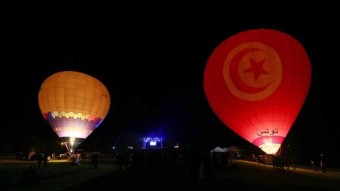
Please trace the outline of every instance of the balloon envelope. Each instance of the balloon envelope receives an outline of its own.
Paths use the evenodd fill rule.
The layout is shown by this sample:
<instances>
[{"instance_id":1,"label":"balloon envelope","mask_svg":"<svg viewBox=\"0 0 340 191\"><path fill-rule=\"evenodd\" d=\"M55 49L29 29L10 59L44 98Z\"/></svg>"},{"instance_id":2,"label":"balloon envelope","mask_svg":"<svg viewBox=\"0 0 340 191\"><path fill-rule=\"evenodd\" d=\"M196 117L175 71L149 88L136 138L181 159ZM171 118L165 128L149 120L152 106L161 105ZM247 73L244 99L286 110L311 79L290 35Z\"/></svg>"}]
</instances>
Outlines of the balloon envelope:
<instances>
[{"instance_id":1,"label":"balloon envelope","mask_svg":"<svg viewBox=\"0 0 340 191\"><path fill-rule=\"evenodd\" d=\"M293 124L307 96L311 80L311 68L309 59L302 45L296 40L288 34L272 29L254 29L252 30L244 31L230 37L217 46L209 58L204 73L204 90L208 101L212 109L222 122L236 133L268 154L274 154L277 152Z\"/></svg>"},{"instance_id":2,"label":"balloon envelope","mask_svg":"<svg viewBox=\"0 0 340 191\"><path fill-rule=\"evenodd\" d=\"M68 148L72 151L98 127L107 115L110 107L110 96L106 87L97 79L89 75L83 73L72 71L61 71L63 72L58 72L48 77L41 85L38 97L39 105L41 111L43 115L55 132L67 144Z\"/></svg>"}]
</instances>

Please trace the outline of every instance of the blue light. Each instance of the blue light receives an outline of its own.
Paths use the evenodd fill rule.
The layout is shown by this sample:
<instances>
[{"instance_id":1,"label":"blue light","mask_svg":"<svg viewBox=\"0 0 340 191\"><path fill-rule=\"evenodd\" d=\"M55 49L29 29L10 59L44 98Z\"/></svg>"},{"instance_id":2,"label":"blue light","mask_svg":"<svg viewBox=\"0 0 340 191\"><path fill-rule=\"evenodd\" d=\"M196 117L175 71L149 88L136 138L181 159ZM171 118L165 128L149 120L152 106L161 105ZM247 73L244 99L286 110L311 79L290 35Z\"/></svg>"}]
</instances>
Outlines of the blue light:
<instances>
[{"instance_id":1,"label":"blue light","mask_svg":"<svg viewBox=\"0 0 340 191\"><path fill-rule=\"evenodd\" d=\"M152 147L155 148L163 148L162 142L162 138L156 137L147 137L143 138L143 147L146 148Z\"/></svg>"}]
</instances>

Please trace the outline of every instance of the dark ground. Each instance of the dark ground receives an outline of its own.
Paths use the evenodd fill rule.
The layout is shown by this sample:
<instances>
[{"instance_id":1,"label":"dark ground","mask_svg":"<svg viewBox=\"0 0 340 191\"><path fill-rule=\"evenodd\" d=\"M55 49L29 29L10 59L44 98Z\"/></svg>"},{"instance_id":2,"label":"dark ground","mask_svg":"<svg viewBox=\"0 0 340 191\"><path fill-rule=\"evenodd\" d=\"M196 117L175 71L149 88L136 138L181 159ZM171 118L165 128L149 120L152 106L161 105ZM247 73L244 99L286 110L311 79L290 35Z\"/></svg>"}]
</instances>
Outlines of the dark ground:
<instances>
[{"instance_id":1,"label":"dark ground","mask_svg":"<svg viewBox=\"0 0 340 191\"><path fill-rule=\"evenodd\" d=\"M131 170L113 173L97 178L76 186L70 188L65 191L107 189L114 190L119 188L123 190L127 189L150 190L251 190L255 191L266 190L280 191L293 190L305 191L324 190L333 191L340 189L340 173L332 169L326 173L312 171L311 169L298 167L295 171L291 167L290 170L276 170L271 166L245 161L234 161L237 165L238 169L234 168L227 168L221 172L211 172L208 178L200 179L196 179L190 175L190 169L177 169L174 167L160 169L159 174L154 176L149 172L144 172L136 173Z\"/></svg>"},{"instance_id":2,"label":"dark ground","mask_svg":"<svg viewBox=\"0 0 340 191\"><path fill-rule=\"evenodd\" d=\"M43 168L38 171L42 177L42 182L31 186L21 186L18 181L23 170L33 162L27 162L12 160L9 162L5 160L0 160L0 191L33 191L37 190L56 191L62 190L66 191L105 190L149 190L147 191L158 190L225 190L280 191L338 191L340 187L340 169L327 169L326 174L320 171L316 172L309 166L297 166L296 170L291 169L275 169L270 165L259 164L255 162L240 160L234 160L233 164L238 166L227 166L220 171L213 168L207 173L207 177L201 179L197 176L193 176L190 165L165 165L160 168L155 168L154 171L144 165L139 171L130 167L128 170L117 170L116 164L111 161L100 161L98 168L89 168L89 161L83 161L81 165L77 166L73 166L68 162L49 162L47 168Z\"/></svg>"}]
</instances>

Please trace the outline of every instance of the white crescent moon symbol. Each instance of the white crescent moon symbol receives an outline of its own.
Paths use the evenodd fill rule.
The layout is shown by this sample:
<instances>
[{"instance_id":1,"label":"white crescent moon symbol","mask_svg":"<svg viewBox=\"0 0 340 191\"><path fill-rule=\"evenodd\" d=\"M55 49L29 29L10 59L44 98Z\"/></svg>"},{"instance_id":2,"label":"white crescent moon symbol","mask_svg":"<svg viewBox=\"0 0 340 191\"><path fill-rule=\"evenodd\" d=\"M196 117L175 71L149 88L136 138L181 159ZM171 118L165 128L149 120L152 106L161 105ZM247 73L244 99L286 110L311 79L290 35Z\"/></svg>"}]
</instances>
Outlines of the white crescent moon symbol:
<instances>
[{"instance_id":1,"label":"white crescent moon symbol","mask_svg":"<svg viewBox=\"0 0 340 191\"><path fill-rule=\"evenodd\" d=\"M239 74L239 67L240 61L244 56L250 52L258 51L262 51L261 49L257 48L248 48L238 52L232 59L230 62L230 71L229 75L232 82L239 91L240 89L240 91L252 94L264 91L269 85L269 83L261 87L256 87L250 86L244 82L241 78Z\"/></svg>"},{"instance_id":2,"label":"white crescent moon symbol","mask_svg":"<svg viewBox=\"0 0 340 191\"><path fill-rule=\"evenodd\" d=\"M279 54L271 47L261 42L246 42L239 45L230 50L225 58L223 65L223 75L224 81L227 87L232 94L236 97L243 100L252 101L257 101L262 100L273 94L279 86L282 80L282 63ZM250 67L248 66L252 63L248 63L252 57L255 61L260 58L261 60L266 59L263 66L269 74L267 75L261 75L259 81L255 81L249 78L249 74L241 73L240 68Z\"/></svg>"}]
</instances>

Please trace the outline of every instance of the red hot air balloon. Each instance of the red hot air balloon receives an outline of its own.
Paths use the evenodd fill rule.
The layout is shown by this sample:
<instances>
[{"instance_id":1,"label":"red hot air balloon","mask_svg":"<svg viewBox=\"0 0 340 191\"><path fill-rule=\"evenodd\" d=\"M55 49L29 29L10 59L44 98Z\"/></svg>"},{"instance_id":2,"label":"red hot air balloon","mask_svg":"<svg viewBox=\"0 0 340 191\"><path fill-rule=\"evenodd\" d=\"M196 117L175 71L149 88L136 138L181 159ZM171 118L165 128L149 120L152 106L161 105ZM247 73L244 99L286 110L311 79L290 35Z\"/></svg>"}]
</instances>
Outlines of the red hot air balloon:
<instances>
[{"instance_id":1,"label":"red hot air balloon","mask_svg":"<svg viewBox=\"0 0 340 191\"><path fill-rule=\"evenodd\" d=\"M217 46L209 58L204 73L204 90L208 101L212 109L222 122L236 133L268 154L276 154L292 126L304 103L309 90L311 79L311 68L309 59L304 48L296 39L285 33L271 29L254 29L252 30L244 31L230 37Z\"/></svg>"}]
</instances>

